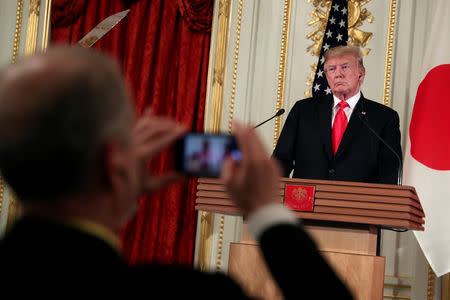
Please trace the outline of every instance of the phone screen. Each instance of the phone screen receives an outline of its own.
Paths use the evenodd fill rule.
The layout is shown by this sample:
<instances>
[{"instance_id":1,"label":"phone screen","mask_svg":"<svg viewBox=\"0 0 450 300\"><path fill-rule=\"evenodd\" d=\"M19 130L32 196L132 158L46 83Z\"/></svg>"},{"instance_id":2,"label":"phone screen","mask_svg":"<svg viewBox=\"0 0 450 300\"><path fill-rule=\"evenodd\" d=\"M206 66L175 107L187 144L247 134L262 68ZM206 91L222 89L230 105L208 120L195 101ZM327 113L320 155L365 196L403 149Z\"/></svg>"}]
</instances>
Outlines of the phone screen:
<instances>
[{"instance_id":1,"label":"phone screen","mask_svg":"<svg viewBox=\"0 0 450 300\"><path fill-rule=\"evenodd\" d=\"M178 171L191 176L208 177L219 177L221 172L223 162L226 157L229 156L236 160L240 160L241 154L237 146L237 144L233 136L221 134L211 134L191 133L186 135L176 143L176 159L175 164Z\"/></svg>"}]
</instances>

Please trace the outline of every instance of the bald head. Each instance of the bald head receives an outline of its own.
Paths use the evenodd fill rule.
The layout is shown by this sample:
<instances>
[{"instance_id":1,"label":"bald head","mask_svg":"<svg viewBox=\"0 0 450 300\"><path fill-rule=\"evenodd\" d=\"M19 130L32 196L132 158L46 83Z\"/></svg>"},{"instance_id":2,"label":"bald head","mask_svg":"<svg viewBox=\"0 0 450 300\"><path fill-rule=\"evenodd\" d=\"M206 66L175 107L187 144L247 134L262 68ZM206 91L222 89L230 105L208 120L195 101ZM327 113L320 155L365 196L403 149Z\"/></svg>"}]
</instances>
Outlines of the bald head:
<instances>
[{"instance_id":1,"label":"bald head","mask_svg":"<svg viewBox=\"0 0 450 300\"><path fill-rule=\"evenodd\" d=\"M25 58L17 63L6 68L0 75L0 168L7 182L11 185L22 201L52 200L90 186L95 175L98 156L102 146L110 137L122 135L133 114L126 90L117 65L108 57L83 48L54 48L43 54Z\"/></svg>"}]
</instances>

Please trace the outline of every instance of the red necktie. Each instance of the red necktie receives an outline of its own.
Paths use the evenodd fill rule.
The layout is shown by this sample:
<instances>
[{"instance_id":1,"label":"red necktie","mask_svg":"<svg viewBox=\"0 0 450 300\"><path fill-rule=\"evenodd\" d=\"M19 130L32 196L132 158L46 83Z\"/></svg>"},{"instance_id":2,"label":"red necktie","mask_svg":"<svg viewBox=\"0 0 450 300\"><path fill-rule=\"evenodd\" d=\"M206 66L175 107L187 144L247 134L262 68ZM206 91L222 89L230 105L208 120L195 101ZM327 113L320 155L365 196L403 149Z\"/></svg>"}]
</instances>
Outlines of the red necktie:
<instances>
[{"instance_id":1,"label":"red necktie","mask_svg":"<svg viewBox=\"0 0 450 300\"><path fill-rule=\"evenodd\" d=\"M332 141L333 153L336 154L338 148L346 128L348 121L346 115L343 109L349 105L346 101L342 101L338 103L339 107L339 109L335 117L332 129Z\"/></svg>"}]
</instances>

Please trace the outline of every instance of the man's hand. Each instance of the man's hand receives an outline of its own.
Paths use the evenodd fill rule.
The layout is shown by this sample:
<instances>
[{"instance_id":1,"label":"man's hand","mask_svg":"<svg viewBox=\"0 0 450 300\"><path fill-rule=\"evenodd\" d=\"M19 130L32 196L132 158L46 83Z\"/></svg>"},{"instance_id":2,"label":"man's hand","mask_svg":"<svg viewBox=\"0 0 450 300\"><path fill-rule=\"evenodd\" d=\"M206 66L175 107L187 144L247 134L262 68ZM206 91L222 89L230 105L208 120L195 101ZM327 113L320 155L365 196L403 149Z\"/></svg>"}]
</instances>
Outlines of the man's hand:
<instances>
[{"instance_id":1,"label":"man's hand","mask_svg":"<svg viewBox=\"0 0 450 300\"><path fill-rule=\"evenodd\" d=\"M153 192L184 177L179 174L174 172L167 173L159 176L153 176L147 172L147 163L163 150L174 143L176 139L182 136L188 130L183 126L168 117L154 116L150 110L146 110L143 114L137 121L133 129L132 136L132 141L135 155L138 162L138 177L141 184L141 195Z\"/></svg>"},{"instance_id":2,"label":"man's hand","mask_svg":"<svg viewBox=\"0 0 450 300\"><path fill-rule=\"evenodd\" d=\"M240 207L244 215L248 215L266 204L277 203L273 196L277 190L281 174L281 169L277 163L266 151L262 142L255 132L253 127L243 126L239 124L235 124L235 134L243 159L239 162L234 161L229 157L224 164L221 177L224 181L233 201Z\"/></svg>"}]
</instances>

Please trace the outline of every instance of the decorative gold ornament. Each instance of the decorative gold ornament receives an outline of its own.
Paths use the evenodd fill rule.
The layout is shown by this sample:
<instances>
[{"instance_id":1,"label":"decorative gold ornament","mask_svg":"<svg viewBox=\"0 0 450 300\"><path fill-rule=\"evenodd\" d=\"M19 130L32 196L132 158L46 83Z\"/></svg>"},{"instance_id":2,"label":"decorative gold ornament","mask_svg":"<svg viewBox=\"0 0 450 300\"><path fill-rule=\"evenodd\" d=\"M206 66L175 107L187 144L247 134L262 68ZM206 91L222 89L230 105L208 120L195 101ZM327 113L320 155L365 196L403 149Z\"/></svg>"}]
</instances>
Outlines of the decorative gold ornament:
<instances>
[{"instance_id":1,"label":"decorative gold ornament","mask_svg":"<svg viewBox=\"0 0 450 300\"><path fill-rule=\"evenodd\" d=\"M297 203L299 205L300 205L304 202L308 200L308 194L306 189L299 187L299 188L294 190L292 194L294 199Z\"/></svg>"},{"instance_id":2,"label":"decorative gold ornament","mask_svg":"<svg viewBox=\"0 0 450 300\"><path fill-rule=\"evenodd\" d=\"M280 57L278 77L277 96L276 111L284 107L284 93L286 72L287 58L288 40L289 34L290 14L291 0L285 0L283 14L283 21L281 41ZM275 149L281 130L281 116L278 116L275 120L274 134L273 145L273 149Z\"/></svg>"},{"instance_id":3,"label":"decorative gold ornament","mask_svg":"<svg viewBox=\"0 0 450 300\"><path fill-rule=\"evenodd\" d=\"M25 49L25 55L31 55L36 52L36 48L38 36L39 19L41 0L31 0L30 4L28 20L27 27L27 31Z\"/></svg>"},{"instance_id":4,"label":"decorative gold ornament","mask_svg":"<svg viewBox=\"0 0 450 300\"><path fill-rule=\"evenodd\" d=\"M18 58L19 52L20 39L21 33L22 21L23 1L24 0L18 0L17 3L16 23L15 25L14 42L13 47L12 62L10 63L15 63L16 59Z\"/></svg>"},{"instance_id":5,"label":"decorative gold ornament","mask_svg":"<svg viewBox=\"0 0 450 300\"><path fill-rule=\"evenodd\" d=\"M217 29L214 64L210 64L208 73L213 72L213 81L211 90L207 88L207 95L211 92L211 100L207 97L205 111L209 110L211 104L211 109L209 123L205 117L205 132L218 133L221 129L224 92L223 91L225 79L225 68L227 61L227 53L229 37L230 9L231 0L220 0L219 5L218 19L213 21L217 23ZM210 270L211 261L211 254L215 214L211 212L201 211L200 232L198 259L198 268L203 271ZM224 216L221 214L221 228L224 223ZM218 260L221 260L221 250L218 256ZM220 262L217 267L220 268ZM222 243L221 239L218 243Z\"/></svg>"},{"instance_id":6,"label":"decorative gold ornament","mask_svg":"<svg viewBox=\"0 0 450 300\"><path fill-rule=\"evenodd\" d=\"M366 8L361 7L372 0L348 0L348 44L364 48L368 44L372 37L373 33L363 31L358 28L363 25L363 21L367 20L367 22L372 23L375 19ZM314 56L319 57L322 45L323 37L325 32L331 6L333 0L307 0L308 2L313 4L315 8L310 15L312 20L307 24L316 28L305 37L312 40L313 44L307 47L307 52L310 52ZM311 97L311 88L314 81L315 71L316 73L317 63L316 63L310 67L312 71L307 78L306 85L308 89L305 93L305 97ZM371 49L369 48L362 50L364 55L368 55Z\"/></svg>"},{"instance_id":7,"label":"decorative gold ornament","mask_svg":"<svg viewBox=\"0 0 450 300\"><path fill-rule=\"evenodd\" d=\"M372 37L373 33L365 32L357 28L363 25L363 21L367 20L370 23L372 23L374 19L370 12L365 9L361 9L361 7L371 1L367 0L362 1L358 0L348 0L348 33L349 39L348 44L353 46L366 47L366 46ZM363 50L363 54L366 55L370 52L371 48Z\"/></svg>"},{"instance_id":8,"label":"decorative gold ornament","mask_svg":"<svg viewBox=\"0 0 450 300\"><path fill-rule=\"evenodd\" d=\"M223 16L223 17L228 19L230 6L230 1L226 0L221 0L219 3L219 16Z\"/></svg>"}]
</instances>

